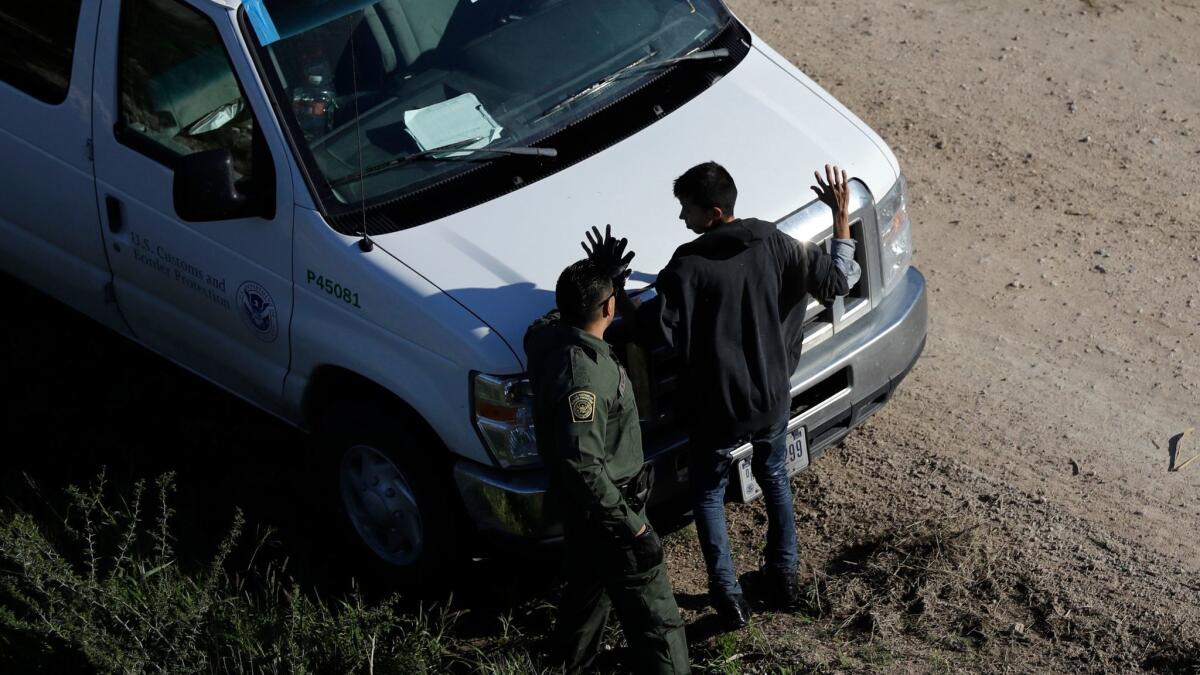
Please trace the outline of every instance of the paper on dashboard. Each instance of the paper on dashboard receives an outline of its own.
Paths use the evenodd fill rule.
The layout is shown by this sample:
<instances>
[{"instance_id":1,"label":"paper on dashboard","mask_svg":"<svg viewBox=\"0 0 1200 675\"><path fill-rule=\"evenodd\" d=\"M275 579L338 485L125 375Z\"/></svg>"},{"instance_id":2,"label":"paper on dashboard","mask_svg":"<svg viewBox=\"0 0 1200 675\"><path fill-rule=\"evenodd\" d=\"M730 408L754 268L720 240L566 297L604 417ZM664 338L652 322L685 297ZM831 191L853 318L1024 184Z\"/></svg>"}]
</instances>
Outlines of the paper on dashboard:
<instances>
[{"instance_id":1,"label":"paper on dashboard","mask_svg":"<svg viewBox=\"0 0 1200 675\"><path fill-rule=\"evenodd\" d=\"M480 139L463 147L468 150L484 147L499 138L502 128L486 110L474 94L466 93L451 99L422 108L405 111L404 118L406 129L421 150L436 148L471 139ZM447 153L450 157L455 153Z\"/></svg>"}]
</instances>

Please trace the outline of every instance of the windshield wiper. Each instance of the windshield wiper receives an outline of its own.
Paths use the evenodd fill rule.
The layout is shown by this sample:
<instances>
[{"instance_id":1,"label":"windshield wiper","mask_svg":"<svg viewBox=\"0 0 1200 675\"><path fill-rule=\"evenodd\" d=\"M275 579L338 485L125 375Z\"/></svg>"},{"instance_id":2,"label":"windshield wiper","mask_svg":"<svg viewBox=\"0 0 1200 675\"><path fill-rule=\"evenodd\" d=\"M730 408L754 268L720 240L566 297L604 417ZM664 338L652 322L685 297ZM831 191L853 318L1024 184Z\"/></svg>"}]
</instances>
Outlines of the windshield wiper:
<instances>
[{"instance_id":1,"label":"windshield wiper","mask_svg":"<svg viewBox=\"0 0 1200 675\"><path fill-rule=\"evenodd\" d=\"M567 107L573 102L590 95L606 87L615 81L629 74L643 70L669 66L684 62L695 61L702 61L727 58L730 54L728 49L723 48L709 50L697 51L683 56L651 61L646 57L625 66L595 83L569 96L541 113L534 121L539 121Z\"/></svg>"},{"instance_id":2,"label":"windshield wiper","mask_svg":"<svg viewBox=\"0 0 1200 675\"><path fill-rule=\"evenodd\" d=\"M717 48L719 49L706 50L693 52L679 57L670 58L654 61L649 61L631 65L622 71L621 74L644 69L662 67L688 61L699 61L723 59L729 57L730 53L727 48Z\"/></svg>"},{"instance_id":3,"label":"windshield wiper","mask_svg":"<svg viewBox=\"0 0 1200 675\"><path fill-rule=\"evenodd\" d=\"M361 172L347 175L329 182L330 187L338 187L401 165L409 162L425 160L448 161L457 159L457 157L438 157L437 155L449 152L462 153L487 153L511 156L552 158L557 156L556 148L524 147L519 146L491 148L487 147L473 148L464 147L486 139L482 137L475 137L401 156L366 168Z\"/></svg>"}]
</instances>

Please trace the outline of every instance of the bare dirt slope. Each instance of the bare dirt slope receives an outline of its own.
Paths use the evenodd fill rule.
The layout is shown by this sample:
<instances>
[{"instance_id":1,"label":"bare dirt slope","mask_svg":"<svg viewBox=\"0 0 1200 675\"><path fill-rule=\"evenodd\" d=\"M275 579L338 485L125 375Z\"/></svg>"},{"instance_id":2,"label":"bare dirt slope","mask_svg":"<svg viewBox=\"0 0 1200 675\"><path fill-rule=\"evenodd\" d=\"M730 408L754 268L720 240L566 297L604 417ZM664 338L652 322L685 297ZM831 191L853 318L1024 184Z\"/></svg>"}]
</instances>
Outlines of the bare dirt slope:
<instances>
[{"instance_id":1,"label":"bare dirt slope","mask_svg":"<svg viewBox=\"0 0 1200 675\"><path fill-rule=\"evenodd\" d=\"M889 406L800 481L801 536L819 581L831 564L864 562L842 547L875 539L892 527L921 526L925 518L977 524L1002 553L980 570L1006 571L996 590L974 595L1010 625L1006 636L986 629L991 645L973 655L946 656L948 667L996 670L1200 669L1200 657L1166 658L1165 653L1189 653L1200 615L1200 460L1178 472L1168 472L1173 437L1200 422L1200 3L1189 1L1052 0L1044 2L731 0L730 5L754 31L850 107L892 145L907 175L918 265L930 281L930 337L924 356ZM891 656L877 663L856 652L843 666L921 671L942 661L894 640L882 642ZM671 559L681 593L702 593L702 570L692 544L680 539ZM756 545L760 507L734 508L733 533L745 546ZM810 646L800 663L837 665L846 651ZM808 632L778 616L763 625L795 637L801 647ZM1179 461L1200 452L1196 435L1183 441ZM874 635L914 635L876 625ZM740 567L754 567L753 553L744 548Z\"/></svg>"},{"instance_id":2,"label":"bare dirt slope","mask_svg":"<svg viewBox=\"0 0 1200 675\"><path fill-rule=\"evenodd\" d=\"M896 151L909 182L919 268L927 275L931 292L930 342L919 368L878 426L886 438L921 438L924 446L1019 486L1146 547L1177 556L1193 570L1200 566L1200 469L1167 474L1169 439L1200 420L1200 2L1032 2L739 2L731 3L749 25L879 131ZM1083 472L1073 476L1072 458Z\"/></svg>"}]
</instances>

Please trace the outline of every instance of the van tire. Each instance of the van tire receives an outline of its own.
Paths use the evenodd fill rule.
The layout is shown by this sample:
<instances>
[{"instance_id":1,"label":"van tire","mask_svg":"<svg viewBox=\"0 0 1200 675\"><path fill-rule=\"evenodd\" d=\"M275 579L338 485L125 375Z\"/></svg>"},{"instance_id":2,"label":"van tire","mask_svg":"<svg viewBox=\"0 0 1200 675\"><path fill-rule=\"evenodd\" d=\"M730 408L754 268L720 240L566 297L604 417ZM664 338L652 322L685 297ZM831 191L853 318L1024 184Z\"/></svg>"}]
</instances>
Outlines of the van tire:
<instances>
[{"instance_id":1,"label":"van tire","mask_svg":"<svg viewBox=\"0 0 1200 675\"><path fill-rule=\"evenodd\" d=\"M339 400L331 403L322 413L318 430L327 450L325 477L332 509L340 514L336 526L347 545L337 554L356 552L342 562L349 574L369 587L420 589L423 595L440 592L451 564L457 559L458 547L453 536L461 511L452 477L452 466L447 452L431 434L421 429L414 431L406 416L394 405L368 401Z\"/></svg>"}]
</instances>

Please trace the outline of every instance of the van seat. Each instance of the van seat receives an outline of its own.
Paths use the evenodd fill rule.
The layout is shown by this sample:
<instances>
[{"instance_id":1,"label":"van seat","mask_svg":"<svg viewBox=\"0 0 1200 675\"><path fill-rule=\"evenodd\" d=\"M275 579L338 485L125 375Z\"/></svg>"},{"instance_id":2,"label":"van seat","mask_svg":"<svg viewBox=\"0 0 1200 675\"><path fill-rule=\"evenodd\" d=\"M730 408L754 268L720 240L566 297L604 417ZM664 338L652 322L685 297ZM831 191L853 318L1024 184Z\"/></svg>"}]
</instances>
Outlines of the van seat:
<instances>
[{"instance_id":1,"label":"van seat","mask_svg":"<svg viewBox=\"0 0 1200 675\"><path fill-rule=\"evenodd\" d=\"M221 106L241 98L241 91L221 46L216 45L146 81L146 92L150 109L156 113L164 123L158 132L173 136Z\"/></svg>"},{"instance_id":2,"label":"van seat","mask_svg":"<svg viewBox=\"0 0 1200 675\"><path fill-rule=\"evenodd\" d=\"M368 26L379 41L386 71L391 72L398 64L394 50L398 49L405 65L411 65L423 54L438 46L457 4L449 0L381 0L373 9L377 9L374 17L367 15ZM380 40L379 29L385 31L391 39L388 44Z\"/></svg>"}]
</instances>

